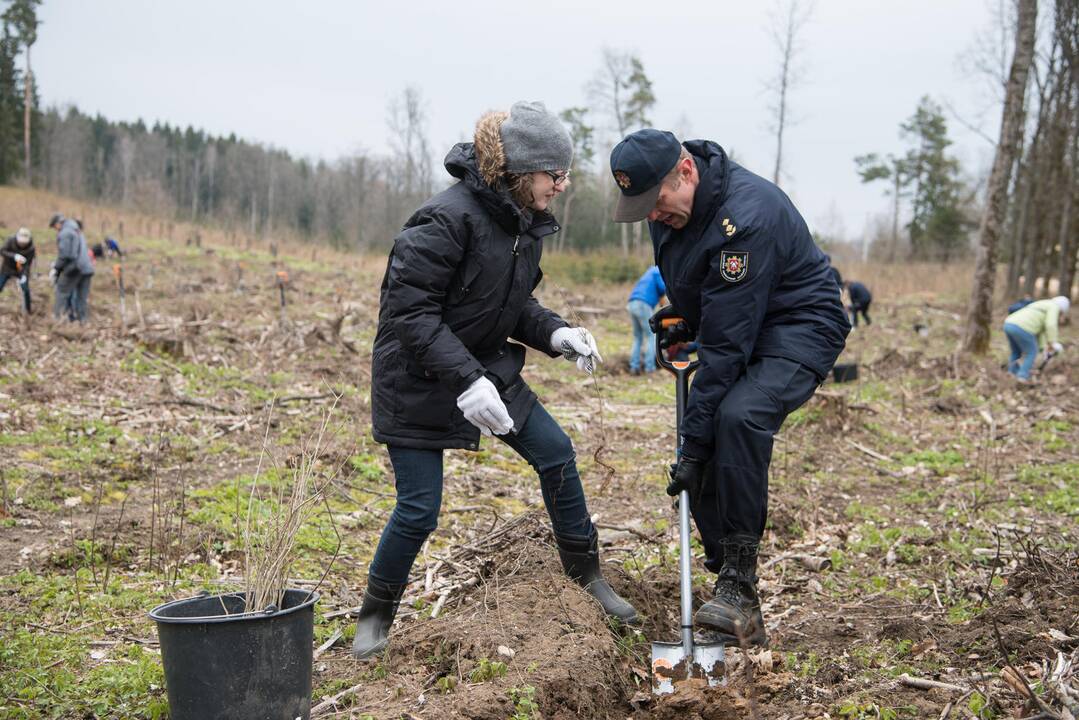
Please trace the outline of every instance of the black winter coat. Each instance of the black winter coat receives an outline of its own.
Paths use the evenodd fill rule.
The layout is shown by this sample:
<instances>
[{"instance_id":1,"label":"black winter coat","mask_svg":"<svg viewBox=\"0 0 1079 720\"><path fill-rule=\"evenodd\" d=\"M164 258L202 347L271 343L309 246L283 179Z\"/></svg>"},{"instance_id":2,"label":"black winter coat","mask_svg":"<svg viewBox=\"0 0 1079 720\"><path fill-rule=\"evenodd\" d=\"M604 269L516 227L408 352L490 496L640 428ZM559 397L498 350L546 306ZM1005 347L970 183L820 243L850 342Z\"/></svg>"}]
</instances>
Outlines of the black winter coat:
<instances>
[{"instance_id":1,"label":"black winter coat","mask_svg":"<svg viewBox=\"0 0 1079 720\"><path fill-rule=\"evenodd\" d=\"M860 307L867 306L872 302L872 295L868 288L863 283L851 281L848 290L852 304Z\"/></svg>"},{"instance_id":2,"label":"black winter coat","mask_svg":"<svg viewBox=\"0 0 1079 720\"><path fill-rule=\"evenodd\" d=\"M821 378L827 375L844 346L850 326L825 255L815 244L804 220L780 188L729 160L720 146L709 141L690 141L683 144L694 157L700 177L689 222L681 231L659 223L650 223L656 262L662 273L672 305L698 335L700 366L694 379L681 429L687 454L706 458L713 450L713 418L729 388L742 375L752 358L769 356L790 359L807 366Z\"/></svg>"},{"instance_id":3,"label":"black winter coat","mask_svg":"<svg viewBox=\"0 0 1079 720\"><path fill-rule=\"evenodd\" d=\"M541 306L531 293L543 277L539 267L544 237L561 229L554 217L545 211L532 213L519 209L506 192L493 189L480 178L472 143L456 144L445 159L446 168L459 182L429 200L414 213L394 242L381 288L379 322L372 356L372 406L373 436L379 443L418 448L478 448L479 430L463 418L455 399L474 381L485 374L497 387L518 429L522 427L537 398L519 374L526 354L523 345L506 341L513 339L556 357L549 344L552 332L568 324L555 313Z\"/></svg>"},{"instance_id":4,"label":"black winter coat","mask_svg":"<svg viewBox=\"0 0 1079 720\"><path fill-rule=\"evenodd\" d=\"M10 236L0 249L0 274L16 277L27 274L34 260L36 253L32 240L28 246L22 247L18 245L16 236ZM20 270L16 265L14 257L18 253L27 259L25 264Z\"/></svg>"}]
</instances>

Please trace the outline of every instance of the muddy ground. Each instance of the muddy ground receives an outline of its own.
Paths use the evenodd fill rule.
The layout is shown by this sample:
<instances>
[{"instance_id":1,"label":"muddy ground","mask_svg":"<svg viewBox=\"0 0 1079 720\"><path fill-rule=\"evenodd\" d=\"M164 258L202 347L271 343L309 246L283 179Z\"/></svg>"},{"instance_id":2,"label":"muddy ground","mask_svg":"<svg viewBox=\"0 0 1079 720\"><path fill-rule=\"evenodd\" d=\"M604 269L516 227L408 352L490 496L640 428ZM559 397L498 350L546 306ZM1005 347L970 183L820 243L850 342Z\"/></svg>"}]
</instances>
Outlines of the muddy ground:
<instances>
[{"instance_id":1,"label":"muddy ground","mask_svg":"<svg viewBox=\"0 0 1079 720\"><path fill-rule=\"evenodd\" d=\"M608 625L594 603L561 574L536 480L524 462L489 440L478 453L448 452L441 524L418 561L387 655L363 664L349 658L350 610L358 604L372 551L394 498L385 450L369 438L369 359L383 259L335 255L321 249L274 256L263 248L146 236L128 240L123 316L111 267L100 267L93 287L91 320L84 328L50 321L46 281L35 280L39 308L27 323L12 292L0 294L0 718L168 717L155 630L145 611L168 599L238 587L242 541L236 516L254 486L269 497L313 449L320 422L329 415L330 430L315 454L328 500L300 535L293 572L296 587L319 587L313 705L321 718L855 718L1065 717L1077 700L1071 666L1079 647L1077 361L1066 353L1047 366L1033 386L1017 386L1001 369L1003 338L988 359L954 356L963 293L877 294L873 324L853 334L843 361L860 363L857 382L829 385L787 421L777 442L772 466L770 527L762 549L761 587L771 642L767 651L729 650L725 688L686 684L661 700L649 693L649 641L677 639L677 517L662 489L674 442L673 382L661 373L636 378L625 370L630 338L624 303L628 286L570 283L553 257L539 294L545 303L593 329L608 360L594 380L578 374L571 364L531 354L524 375L573 437L612 584L647 617L640 633ZM711 578L695 564L697 601L705 600ZM276 271L289 273L282 314Z\"/></svg>"}]
</instances>

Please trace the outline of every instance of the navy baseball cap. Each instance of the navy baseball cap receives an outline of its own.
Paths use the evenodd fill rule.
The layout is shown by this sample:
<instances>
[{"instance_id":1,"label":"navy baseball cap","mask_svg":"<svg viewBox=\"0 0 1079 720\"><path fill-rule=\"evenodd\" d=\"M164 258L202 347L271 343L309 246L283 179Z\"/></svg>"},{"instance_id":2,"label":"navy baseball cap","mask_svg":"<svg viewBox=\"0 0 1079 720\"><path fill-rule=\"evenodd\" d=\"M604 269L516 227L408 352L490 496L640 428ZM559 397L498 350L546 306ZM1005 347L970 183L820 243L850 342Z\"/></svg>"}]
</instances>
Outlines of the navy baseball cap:
<instances>
[{"instance_id":1,"label":"navy baseball cap","mask_svg":"<svg viewBox=\"0 0 1079 720\"><path fill-rule=\"evenodd\" d=\"M681 154L682 145L672 133L649 128L637 131L627 136L612 150L610 160L612 174L621 192L613 217L614 222L636 222L645 219L655 207L665 177L676 165Z\"/></svg>"}]
</instances>

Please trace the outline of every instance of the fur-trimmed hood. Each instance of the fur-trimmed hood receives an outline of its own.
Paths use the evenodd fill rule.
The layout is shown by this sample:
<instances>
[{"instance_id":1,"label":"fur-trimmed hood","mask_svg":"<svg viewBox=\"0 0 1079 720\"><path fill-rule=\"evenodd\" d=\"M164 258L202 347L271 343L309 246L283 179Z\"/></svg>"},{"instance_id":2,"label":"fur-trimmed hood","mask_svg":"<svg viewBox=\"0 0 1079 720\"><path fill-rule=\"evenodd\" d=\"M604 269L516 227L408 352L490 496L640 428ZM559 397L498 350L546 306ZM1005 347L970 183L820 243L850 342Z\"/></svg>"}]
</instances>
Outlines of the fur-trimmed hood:
<instances>
[{"instance_id":1,"label":"fur-trimmed hood","mask_svg":"<svg viewBox=\"0 0 1079 720\"><path fill-rule=\"evenodd\" d=\"M485 182L481 175L476 155L476 149L474 143L458 143L452 147L445 159L444 164L449 174L462 182L480 201L500 226L508 233L518 235L538 225L554 221L553 215L546 211L535 212L521 208L514 201L500 180L495 188Z\"/></svg>"}]
</instances>

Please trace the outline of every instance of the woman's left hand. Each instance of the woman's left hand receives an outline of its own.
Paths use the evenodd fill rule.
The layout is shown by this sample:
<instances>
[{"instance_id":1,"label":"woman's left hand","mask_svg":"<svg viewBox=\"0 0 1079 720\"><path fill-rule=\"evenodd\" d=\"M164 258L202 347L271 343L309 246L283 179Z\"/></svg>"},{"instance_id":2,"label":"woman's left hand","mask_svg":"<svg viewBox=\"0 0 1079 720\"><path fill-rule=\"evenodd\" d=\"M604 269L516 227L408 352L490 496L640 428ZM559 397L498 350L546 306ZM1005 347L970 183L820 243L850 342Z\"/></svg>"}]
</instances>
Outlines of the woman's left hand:
<instances>
[{"instance_id":1,"label":"woman's left hand","mask_svg":"<svg viewBox=\"0 0 1079 720\"><path fill-rule=\"evenodd\" d=\"M561 352L567 360L576 361L579 370L590 373L594 371L596 363L602 362L602 358L595 340L591 333L583 328L562 327L555 331L551 337L551 346L554 351Z\"/></svg>"}]
</instances>

